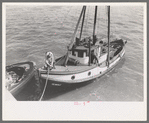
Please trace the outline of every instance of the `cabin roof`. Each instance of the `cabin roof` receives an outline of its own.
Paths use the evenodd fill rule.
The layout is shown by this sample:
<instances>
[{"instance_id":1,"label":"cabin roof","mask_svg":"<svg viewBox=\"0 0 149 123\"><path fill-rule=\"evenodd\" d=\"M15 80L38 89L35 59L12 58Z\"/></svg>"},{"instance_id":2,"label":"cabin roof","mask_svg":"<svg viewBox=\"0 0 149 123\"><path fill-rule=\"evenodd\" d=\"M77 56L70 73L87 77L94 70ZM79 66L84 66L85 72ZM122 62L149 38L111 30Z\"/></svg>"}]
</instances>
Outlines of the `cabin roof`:
<instances>
[{"instance_id":1,"label":"cabin roof","mask_svg":"<svg viewBox=\"0 0 149 123\"><path fill-rule=\"evenodd\" d=\"M78 51L88 51L90 49L87 47L82 46L78 46L74 48L71 50ZM93 45L92 47L91 45L91 50L93 50L97 48L98 46L97 45Z\"/></svg>"}]
</instances>

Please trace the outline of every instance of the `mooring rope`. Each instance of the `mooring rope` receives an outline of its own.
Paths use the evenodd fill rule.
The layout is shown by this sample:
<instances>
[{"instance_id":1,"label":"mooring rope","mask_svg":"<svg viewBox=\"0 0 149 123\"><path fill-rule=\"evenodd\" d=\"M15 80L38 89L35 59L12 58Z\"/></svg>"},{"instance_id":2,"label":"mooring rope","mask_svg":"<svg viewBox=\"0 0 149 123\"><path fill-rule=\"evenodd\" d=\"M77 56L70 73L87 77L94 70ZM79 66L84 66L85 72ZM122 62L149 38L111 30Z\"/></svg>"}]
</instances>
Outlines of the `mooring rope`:
<instances>
[{"instance_id":1,"label":"mooring rope","mask_svg":"<svg viewBox=\"0 0 149 123\"><path fill-rule=\"evenodd\" d=\"M39 100L40 101L41 101L45 92L47 85L49 72L49 68L48 67L48 72L46 82L44 87L43 92Z\"/></svg>"}]
</instances>

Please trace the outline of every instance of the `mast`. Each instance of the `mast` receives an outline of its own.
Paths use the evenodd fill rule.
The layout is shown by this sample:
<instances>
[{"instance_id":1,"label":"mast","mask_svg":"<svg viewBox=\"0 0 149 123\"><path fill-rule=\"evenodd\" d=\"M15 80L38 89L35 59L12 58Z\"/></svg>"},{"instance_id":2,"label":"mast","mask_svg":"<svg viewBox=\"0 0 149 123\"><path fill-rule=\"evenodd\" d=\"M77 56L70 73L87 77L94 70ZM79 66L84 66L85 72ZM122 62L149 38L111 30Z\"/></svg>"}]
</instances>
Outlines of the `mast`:
<instances>
[{"instance_id":1,"label":"mast","mask_svg":"<svg viewBox=\"0 0 149 123\"><path fill-rule=\"evenodd\" d=\"M95 34L96 24L97 12L97 6L95 6L95 12L94 21L93 34L93 44L95 44Z\"/></svg>"},{"instance_id":2,"label":"mast","mask_svg":"<svg viewBox=\"0 0 149 123\"><path fill-rule=\"evenodd\" d=\"M110 6L106 7L108 8L108 55L107 60L108 66L109 68L109 58L110 46Z\"/></svg>"},{"instance_id":3,"label":"mast","mask_svg":"<svg viewBox=\"0 0 149 123\"><path fill-rule=\"evenodd\" d=\"M90 44L91 40L89 37L89 65L88 63L89 67L91 63L91 42Z\"/></svg>"},{"instance_id":4,"label":"mast","mask_svg":"<svg viewBox=\"0 0 149 123\"><path fill-rule=\"evenodd\" d=\"M83 6L81 13L76 26L74 33L72 37L70 45L68 46L68 50L71 50L73 45L75 41L75 38L78 27L83 13L86 6Z\"/></svg>"},{"instance_id":5,"label":"mast","mask_svg":"<svg viewBox=\"0 0 149 123\"><path fill-rule=\"evenodd\" d=\"M80 37L79 39L81 40L82 33L83 29L84 21L85 17L86 7L85 5L83 16L81 28Z\"/></svg>"},{"instance_id":6,"label":"mast","mask_svg":"<svg viewBox=\"0 0 149 123\"><path fill-rule=\"evenodd\" d=\"M83 6L81 13L79 18L74 32L71 40L71 43L69 44L67 53L65 57L66 57L64 62L64 66L66 66L68 59L69 53L70 55L70 50L71 50L73 45L75 41L75 38L78 27L83 13L86 6Z\"/></svg>"},{"instance_id":7,"label":"mast","mask_svg":"<svg viewBox=\"0 0 149 123\"><path fill-rule=\"evenodd\" d=\"M95 6L95 10L94 21L93 34L93 45L95 42L95 38L94 40L95 32L96 25L97 11L97 6ZM89 65L88 63L89 67L91 63L91 39L89 39Z\"/></svg>"}]
</instances>

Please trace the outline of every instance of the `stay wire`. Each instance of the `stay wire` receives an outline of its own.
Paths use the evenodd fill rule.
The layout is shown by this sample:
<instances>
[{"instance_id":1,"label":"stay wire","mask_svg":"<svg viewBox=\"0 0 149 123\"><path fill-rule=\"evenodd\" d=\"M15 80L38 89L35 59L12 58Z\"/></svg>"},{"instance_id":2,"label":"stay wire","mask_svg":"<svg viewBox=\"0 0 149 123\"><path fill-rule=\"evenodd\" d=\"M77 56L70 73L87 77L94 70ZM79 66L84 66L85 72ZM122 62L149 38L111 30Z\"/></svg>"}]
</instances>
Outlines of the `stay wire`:
<instances>
[{"instance_id":1,"label":"stay wire","mask_svg":"<svg viewBox=\"0 0 149 123\"><path fill-rule=\"evenodd\" d=\"M73 25L76 25L77 19L80 17L79 16L79 14L78 14L80 11L78 7L77 8L76 12L75 10L75 18L76 20L74 21L75 23ZM75 28L75 26L72 28L74 28L73 31ZM79 31L79 26L78 29ZM76 16L78 16L77 18ZM78 10L79 10L79 11L78 12ZM77 36L77 33L76 34ZM71 38L70 39L71 41Z\"/></svg>"},{"instance_id":2,"label":"stay wire","mask_svg":"<svg viewBox=\"0 0 149 123\"><path fill-rule=\"evenodd\" d=\"M62 23L61 23L61 21L56 17L57 15L55 13L55 16L52 12L51 14L56 18L52 21L54 22L54 20L56 20L61 24L62 24L61 27L63 26L64 22L68 16L72 8L72 7L71 5L64 17L64 19ZM53 33L50 38L54 36L56 34L54 33Z\"/></svg>"}]
</instances>

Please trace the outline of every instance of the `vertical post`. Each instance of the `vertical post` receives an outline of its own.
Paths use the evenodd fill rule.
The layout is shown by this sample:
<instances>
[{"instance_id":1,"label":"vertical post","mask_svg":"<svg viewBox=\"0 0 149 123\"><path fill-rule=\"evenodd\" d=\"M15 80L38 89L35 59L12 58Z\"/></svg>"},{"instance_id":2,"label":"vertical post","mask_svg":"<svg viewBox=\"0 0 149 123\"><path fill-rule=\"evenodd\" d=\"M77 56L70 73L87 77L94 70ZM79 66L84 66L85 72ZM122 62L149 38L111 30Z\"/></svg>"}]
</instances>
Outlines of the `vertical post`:
<instances>
[{"instance_id":1,"label":"vertical post","mask_svg":"<svg viewBox=\"0 0 149 123\"><path fill-rule=\"evenodd\" d=\"M107 56L108 68L109 66L109 58L110 46L110 6L108 6L108 58Z\"/></svg>"},{"instance_id":2,"label":"vertical post","mask_svg":"<svg viewBox=\"0 0 149 123\"><path fill-rule=\"evenodd\" d=\"M95 34L96 24L97 12L97 6L95 6L95 10L94 21L93 34L93 44L95 44Z\"/></svg>"},{"instance_id":3,"label":"vertical post","mask_svg":"<svg viewBox=\"0 0 149 123\"><path fill-rule=\"evenodd\" d=\"M89 67L91 63L91 45L90 41L91 43L91 38L89 36L89 65L88 63Z\"/></svg>"},{"instance_id":4,"label":"vertical post","mask_svg":"<svg viewBox=\"0 0 149 123\"><path fill-rule=\"evenodd\" d=\"M85 5L84 10L82 22L81 29L80 36L79 40L81 40L82 33L83 29L84 21L85 17L86 7Z\"/></svg>"}]
</instances>

